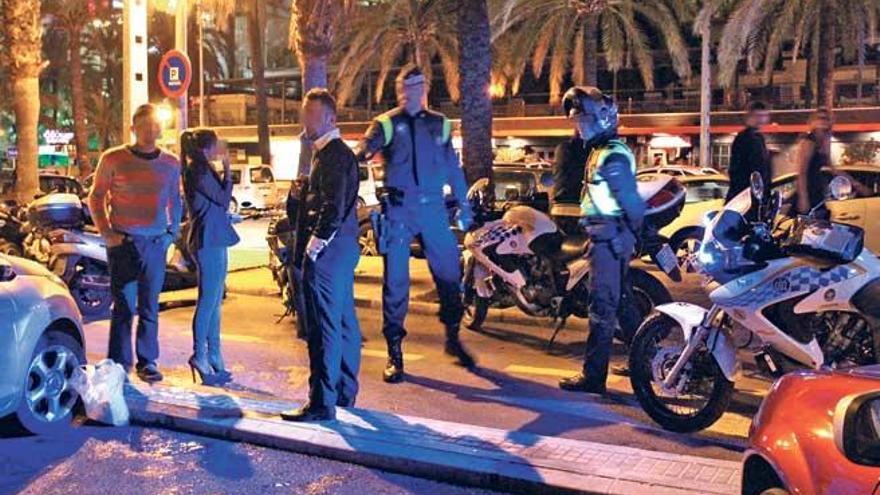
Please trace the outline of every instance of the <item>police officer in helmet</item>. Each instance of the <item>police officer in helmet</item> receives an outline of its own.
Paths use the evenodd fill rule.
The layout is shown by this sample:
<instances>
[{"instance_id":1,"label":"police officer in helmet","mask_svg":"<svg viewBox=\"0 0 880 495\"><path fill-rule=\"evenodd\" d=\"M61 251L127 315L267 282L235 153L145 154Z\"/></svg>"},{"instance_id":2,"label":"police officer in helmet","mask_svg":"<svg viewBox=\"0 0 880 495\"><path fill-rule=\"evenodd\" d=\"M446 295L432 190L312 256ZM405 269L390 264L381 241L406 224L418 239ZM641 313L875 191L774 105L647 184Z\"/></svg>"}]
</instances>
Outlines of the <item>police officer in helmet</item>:
<instances>
[{"instance_id":1,"label":"police officer in helmet","mask_svg":"<svg viewBox=\"0 0 880 495\"><path fill-rule=\"evenodd\" d=\"M591 297L589 313L590 331L586 345L583 371L572 377L560 380L559 384L562 389L590 393L604 393L614 332L618 318L622 326L638 324L631 321L635 312L626 310L621 303L629 302L627 272L641 230L646 206L637 191L635 175L636 168L635 157L627 145L618 138L618 109L613 99L594 87L573 87L565 95L563 101L564 111L576 126L581 139L592 149L585 165L584 187L581 196L581 222L591 239L590 260L590 289Z\"/></svg>"},{"instance_id":2,"label":"police officer in helmet","mask_svg":"<svg viewBox=\"0 0 880 495\"><path fill-rule=\"evenodd\" d=\"M459 205L458 224L465 231L472 222L472 213L467 197L467 185L460 162L452 146L450 121L443 115L426 108L428 82L418 66L408 65L402 69L395 83L399 106L375 118L359 146L360 159L366 159L381 151L385 169L384 186L394 191L384 203L383 230L379 244L384 247L383 331L388 347L388 360L383 377L387 383L401 382L404 371L402 341L406 334L404 323L408 308L410 244L415 236L420 236L440 300L440 319L446 330L446 353L455 357L461 365L470 368L475 362L459 341L459 327L463 312L460 289L461 272L459 247L449 225L443 189L448 184Z\"/></svg>"}]
</instances>

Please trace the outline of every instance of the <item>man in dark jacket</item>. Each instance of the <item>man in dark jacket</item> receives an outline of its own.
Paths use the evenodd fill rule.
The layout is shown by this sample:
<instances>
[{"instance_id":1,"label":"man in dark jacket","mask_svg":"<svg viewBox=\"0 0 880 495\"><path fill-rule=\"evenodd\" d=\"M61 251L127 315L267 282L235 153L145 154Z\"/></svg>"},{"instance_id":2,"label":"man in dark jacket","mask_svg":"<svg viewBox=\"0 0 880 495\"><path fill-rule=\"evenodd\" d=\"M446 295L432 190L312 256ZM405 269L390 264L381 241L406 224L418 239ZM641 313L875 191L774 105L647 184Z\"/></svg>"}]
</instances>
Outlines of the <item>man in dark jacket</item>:
<instances>
[{"instance_id":1,"label":"man in dark jacket","mask_svg":"<svg viewBox=\"0 0 880 495\"><path fill-rule=\"evenodd\" d=\"M306 237L303 265L303 277L308 333L308 345L310 361L309 402L297 410L281 413L282 418L291 421L318 421L335 419L336 407L350 407L354 405L358 389L357 377L360 364L361 334L354 308L353 288L355 268L359 259L358 226L355 210L359 184L358 165L355 156L342 139L336 125L336 102L326 89L311 89L304 98L304 124L309 135L314 141L312 168L305 203L298 214L303 215L304 231L297 233Z\"/></svg>"},{"instance_id":2,"label":"man in dark jacket","mask_svg":"<svg viewBox=\"0 0 880 495\"><path fill-rule=\"evenodd\" d=\"M746 116L746 128L737 135L732 144L729 171L730 184L725 202L728 202L744 190L750 187L750 179L753 172L760 173L769 195L769 186L772 178L770 156L763 136L759 129L769 123L769 110L763 102L754 101L749 106Z\"/></svg>"},{"instance_id":3,"label":"man in dark jacket","mask_svg":"<svg viewBox=\"0 0 880 495\"><path fill-rule=\"evenodd\" d=\"M555 151L553 174L552 204L550 213L562 231L570 235L579 233L578 223L581 217L580 201L584 183L584 171L586 163L592 149L577 133L569 140L558 145Z\"/></svg>"}]
</instances>

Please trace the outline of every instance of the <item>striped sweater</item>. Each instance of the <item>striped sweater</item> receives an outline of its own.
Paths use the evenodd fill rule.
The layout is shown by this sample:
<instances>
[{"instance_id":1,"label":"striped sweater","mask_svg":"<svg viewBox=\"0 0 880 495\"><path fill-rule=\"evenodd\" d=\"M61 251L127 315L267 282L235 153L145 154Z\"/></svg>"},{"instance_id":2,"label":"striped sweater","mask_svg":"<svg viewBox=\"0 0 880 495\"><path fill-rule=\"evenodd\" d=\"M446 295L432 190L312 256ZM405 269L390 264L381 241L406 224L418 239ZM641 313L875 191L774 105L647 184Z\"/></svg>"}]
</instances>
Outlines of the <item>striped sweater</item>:
<instances>
[{"instance_id":1,"label":"striped sweater","mask_svg":"<svg viewBox=\"0 0 880 495\"><path fill-rule=\"evenodd\" d=\"M132 235L154 236L169 232L176 236L179 229L182 210L180 194L180 163L172 153L161 151L149 156L133 152L128 145L107 150L102 156L95 173L95 179L88 201L95 226L103 233L111 230Z\"/></svg>"}]
</instances>

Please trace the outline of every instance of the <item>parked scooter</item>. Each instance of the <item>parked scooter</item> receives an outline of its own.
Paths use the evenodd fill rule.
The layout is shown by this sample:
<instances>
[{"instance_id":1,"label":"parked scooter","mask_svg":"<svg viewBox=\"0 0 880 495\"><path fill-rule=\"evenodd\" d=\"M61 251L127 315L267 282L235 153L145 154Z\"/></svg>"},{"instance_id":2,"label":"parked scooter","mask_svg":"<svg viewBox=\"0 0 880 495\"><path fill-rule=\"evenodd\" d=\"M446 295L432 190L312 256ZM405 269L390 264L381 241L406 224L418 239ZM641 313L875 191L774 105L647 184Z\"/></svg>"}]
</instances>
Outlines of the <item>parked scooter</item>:
<instances>
[{"instance_id":1,"label":"parked scooter","mask_svg":"<svg viewBox=\"0 0 880 495\"><path fill-rule=\"evenodd\" d=\"M713 305L708 309L681 301L656 307L656 312L643 322L632 343L629 365L632 387L645 412L665 429L681 432L697 431L712 425L727 410L739 369L738 350L746 350L754 355L757 366L768 375L779 376L794 369L827 367L842 368L877 363L880 356L880 259L864 247L864 231L859 227L821 220L812 214L791 219L777 219L781 203L777 192L769 204L764 204L764 185L759 174L752 177L752 185L710 218L696 260ZM836 177L829 186L833 199L844 199L852 193L852 183L844 177ZM757 201L757 221L748 220Z\"/></svg>"},{"instance_id":2,"label":"parked scooter","mask_svg":"<svg viewBox=\"0 0 880 495\"><path fill-rule=\"evenodd\" d=\"M468 194L477 218L489 221L466 235L464 242L464 281L465 325L472 329L480 329L491 307L500 308L517 307L530 316L553 318L556 323L549 347L570 316L588 317L590 297L588 279L590 265L588 255L590 242L587 234L565 235L550 216L528 206L515 206L507 210L499 220L492 220L497 214L486 199L491 196L488 180L482 178L472 186ZM685 200L685 191L679 182L670 177L663 177L656 183L639 182L639 192L649 205L645 222L653 227L652 232L669 223L679 214ZM641 317L647 316L655 306L671 301L671 295L659 280L641 268L634 267L629 271L634 301L630 302ZM653 235L649 243L643 238L640 243L641 254L651 254L671 277L680 277L675 257L667 245ZM628 343L635 329L624 329L616 335L622 341Z\"/></svg>"}]
</instances>

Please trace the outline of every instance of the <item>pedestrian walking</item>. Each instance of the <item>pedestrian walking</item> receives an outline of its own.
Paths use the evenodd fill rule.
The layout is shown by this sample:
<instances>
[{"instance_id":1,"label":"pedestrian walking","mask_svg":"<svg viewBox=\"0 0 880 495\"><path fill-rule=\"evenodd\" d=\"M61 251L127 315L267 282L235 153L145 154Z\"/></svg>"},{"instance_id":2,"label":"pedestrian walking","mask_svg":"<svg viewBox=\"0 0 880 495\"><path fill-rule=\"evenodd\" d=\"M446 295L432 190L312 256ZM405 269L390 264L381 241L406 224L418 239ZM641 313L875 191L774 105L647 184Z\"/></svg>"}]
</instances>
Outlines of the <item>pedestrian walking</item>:
<instances>
[{"instance_id":1,"label":"pedestrian walking","mask_svg":"<svg viewBox=\"0 0 880 495\"><path fill-rule=\"evenodd\" d=\"M289 421L318 421L335 419L337 407L353 407L357 398L361 345L361 334L354 307L354 271L360 256L356 210L359 184L358 163L354 154L342 139L336 124L336 101L326 89L314 88L306 94L303 101L303 123L309 136L313 141L313 159L306 197L298 212L304 230L296 234L308 239L303 247L303 284L307 322L310 369L308 402L300 408L282 413L282 418Z\"/></svg>"},{"instance_id":2,"label":"pedestrian walking","mask_svg":"<svg viewBox=\"0 0 880 495\"><path fill-rule=\"evenodd\" d=\"M385 174L384 185L391 193L383 206L383 228L378 241L380 246L384 246L383 331L388 346L388 361L382 378L389 383L401 382L404 375L402 342L406 334L404 322L408 309L410 281L409 275L410 243L415 236L419 236L440 298L440 319L446 330L446 353L455 357L461 365L469 368L474 366L474 360L460 342L459 331L462 315L460 250L449 225L443 189L448 185L459 205L458 222L463 231L471 225L473 217L467 197L467 183L457 155L452 145L450 121L443 115L426 108L428 84L421 70L415 65L408 65L402 69L396 81L398 107L375 118L359 146L359 157L364 161L380 151L384 161Z\"/></svg>"},{"instance_id":3,"label":"pedestrian walking","mask_svg":"<svg viewBox=\"0 0 880 495\"><path fill-rule=\"evenodd\" d=\"M769 109L762 101L754 101L749 105L746 117L746 127L738 133L732 144L729 171L730 184L725 202L729 202L741 192L749 188L751 183L751 176L753 172L758 172L763 180L765 185L769 185L772 178L771 160L761 128L769 123ZM764 188L769 198L769 187Z\"/></svg>"},{"instance_id":4,"label":"pedestrian walking","mask_svg":"<svg viewBox=\"0 0 880 495\"><path fill-rule=\"evenodd\" d=\"M133 117L131 129L136 139L134 143L110 149L103 154L95 173L95 179L88 201L94 223L107 245L113 304L112 308L108 357L121 364L129 372L133 364L131 339L133 316L137 311L138 319L136 340L137 374L144 381L155 382L163 379L156 362L159 356L158 327L159 296L164 282L167 249L179 233L181 212L180 185L180 165L176 156L159 148L156 143L163 130L154 105L146 104L137 108Z\"/></svg>"},{"instance_id":5,"label":"pedestrian walking","mask_svg":"<svg viewBox=\"0 0 880 495\"><path fill-rule=\"evenodd\" d=\"M590 302L589 313L590 331L586 346L582 373L560 380L559 387L565 390L603 394L605 390L614 331L617 324L633 326L625 317L635 315L633 308L623 307L633 299L625 296L631 285L627 280L629 265L641 232L646 205L636 190L636 160L631 150L618 136L618 108L613 99L594 87L574 87L565 94L563 104L565 114L576 124L580 138L592 148L586 164L581 206L585 226L591 240L590 255Z\"/></svg>"},{"instance_id":6,"label":"pedestrian walking","mask_svg":"<svg viewBox=\"0 0 880 495\"><path fill-rule=\"evenodd\" d=\"M831 118L825 110L818 110L810 118L809 123L810 131L799 139L796 146L797 186L794 202L798 213L805 215L811 212L818 217L826 220L830 218L830 213L824 203L827 183L823 181L822 169L831 165L830 156L825 152L827 144L831 137Z\"/></svg>"},{"instance_id":7,"label":"pedestrian walking","mask_svg":"<svg viewBox=\"0 0 880 495\"><path fill-rule=\"evenodd\" d=\"M193 338L193 353L188 362L195 382L196 372L204 385L218 385L232 381L231 373L227 370L222 354L220 337L222 304L228 265L228 248L240 240L232 225L228 214L232 193L232 177L229 158L227 154L222 157L223 175L217 173L212 163L218 156L218 139L216 133L208 128L184 132L181 136L181 166L187 210L189 216L188 237L185 241L196 262L198 281L198 298L192 324Z\"/></svg>"}]
</instances>

